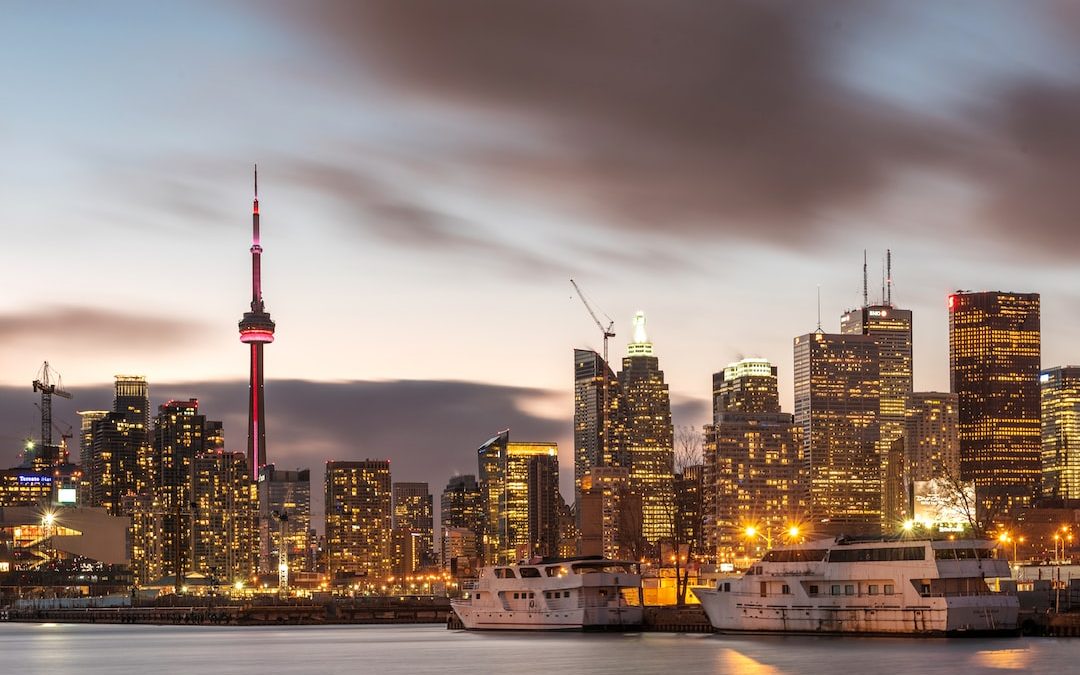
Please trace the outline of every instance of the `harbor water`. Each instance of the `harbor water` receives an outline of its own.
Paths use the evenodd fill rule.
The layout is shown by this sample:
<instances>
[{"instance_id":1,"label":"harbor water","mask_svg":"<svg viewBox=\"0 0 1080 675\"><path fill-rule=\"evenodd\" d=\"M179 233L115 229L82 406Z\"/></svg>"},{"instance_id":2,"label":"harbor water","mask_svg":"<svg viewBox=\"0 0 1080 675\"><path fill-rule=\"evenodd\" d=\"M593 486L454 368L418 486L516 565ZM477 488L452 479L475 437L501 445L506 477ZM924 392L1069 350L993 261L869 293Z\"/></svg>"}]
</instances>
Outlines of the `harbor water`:
<instances>
[{"instance_id":1,"label":"harbor water","mask_svg":"<svg viewBox=\"0 0 1080 675\"><path fill-rule=\"evenodd\" d=\"M966 673L1072 673L1080 661L1080 639L1028 638L967 639L735 636L650 633L614 634L544 633L477 633L447 630L439 625L376 626L370 625L243 627L0 623L0 672L21 675L219 675L356 674L425 673L587 673L594 675L633 673L733 673L751 675L773 673Z\"/></svg>"}]
</instances>

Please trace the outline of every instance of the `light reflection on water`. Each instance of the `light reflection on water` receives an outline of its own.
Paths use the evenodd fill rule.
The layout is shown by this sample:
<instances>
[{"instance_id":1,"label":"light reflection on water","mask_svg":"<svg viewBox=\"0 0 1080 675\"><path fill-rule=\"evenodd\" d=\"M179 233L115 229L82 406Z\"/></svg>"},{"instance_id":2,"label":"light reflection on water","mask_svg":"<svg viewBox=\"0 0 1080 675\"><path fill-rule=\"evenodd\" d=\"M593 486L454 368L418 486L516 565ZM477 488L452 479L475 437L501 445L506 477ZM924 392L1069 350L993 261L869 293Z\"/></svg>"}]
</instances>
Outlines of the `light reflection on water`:
<instances>
[{"instance_id":1,"label":"light reflection on water","mask_svg":"<svg viewBox=\"0 0 1080 675\"><path fill-rule=\"evenodd\" d=\"M999 673L1017 670L1060 674L1073 671L1080 656L1080 640L1039 638L948 639L767 637L654 634L610 634L466 633L435 626L312 626L239 628L234 627L29 624L0 624L0 672L24 675L115 675L128 674L240 675L440 673L588 674L656 673L680 675L695 673L830 673L835 675L911 673Z\"/></svg>"}]
</instances>

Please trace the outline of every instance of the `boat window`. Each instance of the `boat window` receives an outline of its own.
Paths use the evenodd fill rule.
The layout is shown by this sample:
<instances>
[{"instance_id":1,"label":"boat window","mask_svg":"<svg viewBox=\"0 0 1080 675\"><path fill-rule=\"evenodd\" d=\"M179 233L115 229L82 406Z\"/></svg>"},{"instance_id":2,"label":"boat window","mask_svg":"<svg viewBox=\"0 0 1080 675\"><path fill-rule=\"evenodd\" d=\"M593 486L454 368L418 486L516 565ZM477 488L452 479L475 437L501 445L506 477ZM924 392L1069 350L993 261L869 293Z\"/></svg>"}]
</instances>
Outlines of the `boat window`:
<instances>
[{"instance_id":1,"label":"boat window","mask_svg":"<svg viewBox=\"0 0 1080 675\"><path fill-rule=\"evenodd\" d=\"M565 596L563 597L569 598L570 596L570 591L564 591L563 595Z\"/></svg>"},{"instance_id":2,"label":"boat window","mask_svg":"<svg viewBox=\"0 0 1080 675\"><path fill-rule=\"evenodd\" d=\"M513 599L519 599L519 593L515 592L514 594L513 592Z\"/></svg>"},{"instance_id":3,"label":"boat window","mask_svg":"<svg viewBox=\"0 0 1080 675\"><path fill-rule=\"evenodd\" d=\"M810 585L809 588L809 594L812 595L817 595L819 592L819 587L816 585Z\"/></svg>"},{"instance_id":4,"label":"boat window","mask_svg":"<svg viewBox=\"0 0 1080 675\"><path fill-rule=\"evenodd\" d=\"M831 588L831 594L834 595L840 595L841 587L840 585L832 585Z\"/></svg>"},{"instance_id":5,"label":"boat window","mask_svg":"<svg viewBox=\"0 0 1080 675\"><path fill-rule=\"evenodd\" d=\"M517 578L512 569L506 568L495 568L494 573L497 578Z\"/></svg>"},{"instance_id":6,"label":"boat window","mask_svg":"<svg viewBox=\"0 0 1080 675\"><path fill-rule=\"evenodd\" d=\"M723 585L723 590L726 592L730 592L731 588L731 586L730 582L725 582Z\"/></svg>"},{"instance_id":7,"label":"boat window","mask_svg":"<svg viewBox=\"0 0 1080 675\"><path fill-rule=\"evenodd\" d=\"M829 562L875 562L925 560L925 546L907 546L905 547L871 548L846 548L832 549L829 554Z\"/></svg>"},{"instance_id":8,"label":"boat window","mask_svg":"<svg viewBox=\"0 0 1080 675\"><path fill-rule=\"evenodd\" d=\"M854 585L848 584L849 585L845 585L845 595L854 595L855 593L854 589Z\"/></svg>"},{"instance_id":9,"label":"boat window","mask_svg":"<svg viewBox=\"0 0 1080 675\"><path fill-rule=\"evenodd\" d=\"M777 550L769 551L763 558L763 562L812 562L823 561L828 553L828 549L796 549L794 550Z\"/></svg>"},{"instance_id":10,"label":"boat window","mask_svg":"<svg viewBox=\"0 0 1080 675\"><path fill-rule=\"evenodd\" d=\"M945 548L935 550L935 559L956 560L981 559L992 559L996 557L996 550L983 548Z\"/></svg>"},{"instance_id":11,"label":"boat window","mask_svg":"<svg viewBox=\"0 0 1080 675\"><path fill-rule=\"evenodd\" d=\"M549 578L550 577L562 576L566 574L566 569L562 566L550 566L545 568L546 574Z\"/></svg>"},{"instance_id":12,"label":"boat window","mask_svg":"<svg viewBox=\"0 0 1080 675\"><path fill-rule=\"evenodd\" d=\"M876 584L870 584L868 588L869 595L877 595L879 591L879 586Z\"/></svg>"},{"instance_id":13,"label":"boat window","mask_svg":"<svg viewBox=\"0 0 1080 675\"><path fill-rule=\"evenodd\" d=\"M529 599L534 599L535 595L534 592L529 592L528 595Z\"/></svg>"},{"instance_id":14,"label":"boat window","mask_svg":"<svg viewBox=\"0 0 1080 675\"><path fill-rule=\"evenodd\" d=\"M783 584L782 587L782 594L786 595L791 594L790 586L787 584Z\"/></svg>"},{"instance_id":15,"label":"boat window","mask_svg":"<svg viewBox=\"0 0 1080 675\"><path fill-rule=\"evenodd\" d=\"M537 578L541 576L540 572L537 568L527 567L523 567L519 569L521 578Z\"/></svg>"},{"instance_id":16,"label":"boat window","mask_svg":"<svg viewBox=\"0 0 1080 675\"><path fill-rule=\"evenodd\" d=\"M884 584L884 594L889 595L895 594L894 593L894 585L890 584L886 584L885 586Z\"/></svg>"}]
</instances>

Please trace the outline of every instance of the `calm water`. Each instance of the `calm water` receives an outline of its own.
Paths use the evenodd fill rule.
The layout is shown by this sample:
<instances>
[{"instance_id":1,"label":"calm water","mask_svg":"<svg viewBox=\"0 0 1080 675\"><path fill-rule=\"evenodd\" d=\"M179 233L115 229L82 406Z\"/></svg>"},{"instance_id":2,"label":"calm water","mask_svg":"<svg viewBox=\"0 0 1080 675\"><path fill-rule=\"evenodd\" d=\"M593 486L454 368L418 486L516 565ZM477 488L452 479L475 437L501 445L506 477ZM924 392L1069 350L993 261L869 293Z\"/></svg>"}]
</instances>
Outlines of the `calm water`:
<instances>
[{"instance_id":1,"label":"calm water","mask_svg":"<svg viewBox=\"0 0 1080 675\"><path fill-rule=\"evenodd\" d=\"M439 626L353 626L262 628L28 624L0 624L0 673L23 675L103 675L234 674L238 675L400 673L505 673L509 674L550 673L662 673L682 675L693 673L822 673L837 675L871 672L882 675L899 672L964 674L986 672L1070 673L1080 668L1080 639L1025 638L981 640L776 637L736 638L724 636L652 634L502 634L453 632Z\"/></svg>"}]
</instances>

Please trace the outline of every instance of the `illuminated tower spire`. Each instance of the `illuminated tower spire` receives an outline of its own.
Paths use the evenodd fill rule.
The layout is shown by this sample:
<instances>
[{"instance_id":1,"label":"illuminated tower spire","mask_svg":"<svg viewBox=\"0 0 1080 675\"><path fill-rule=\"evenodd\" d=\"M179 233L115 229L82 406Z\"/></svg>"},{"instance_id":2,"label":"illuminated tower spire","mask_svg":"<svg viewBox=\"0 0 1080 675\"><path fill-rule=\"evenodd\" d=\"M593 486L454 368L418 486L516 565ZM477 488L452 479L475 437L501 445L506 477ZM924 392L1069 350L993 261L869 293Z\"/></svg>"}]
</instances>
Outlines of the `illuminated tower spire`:
<instances>
[{"instance_id":1,"label":"illuminated tower spire","mask_svg":"<svg viewBox=\"0 0 1080 675\"><path fill-rule=\"evenodd\" d=\"M653 356L653 345L648 339L646 331L646 319L644 311L638 311L634 316L632 321L633 329L633 335L631 343L628 346L628 355L633 356Z\"/></svg>"},{"instance_id":2,"label":"illuminated tower spire","mask_svg":"<svg viewBox=\"0 0 1080 675\"><path fill-rule=\"evenodd\" d=\"M257 189L257 166L255 170L253 213L252 217L253 239L250 250L252 257L252 290L251 311L245 313L239 323L240 341L250 346L249 414L247 456L249 472L254 480L258 479L259 470L266 462L263 348L265 344L273 342L275 326L264 306L261 285L261 270L260 219Z\"/></svg>"}]
</instances>

